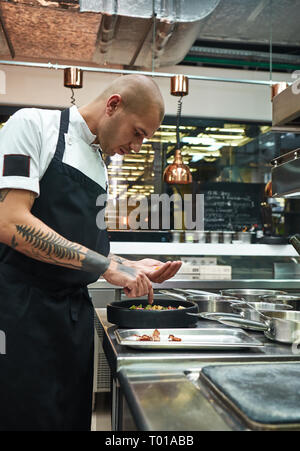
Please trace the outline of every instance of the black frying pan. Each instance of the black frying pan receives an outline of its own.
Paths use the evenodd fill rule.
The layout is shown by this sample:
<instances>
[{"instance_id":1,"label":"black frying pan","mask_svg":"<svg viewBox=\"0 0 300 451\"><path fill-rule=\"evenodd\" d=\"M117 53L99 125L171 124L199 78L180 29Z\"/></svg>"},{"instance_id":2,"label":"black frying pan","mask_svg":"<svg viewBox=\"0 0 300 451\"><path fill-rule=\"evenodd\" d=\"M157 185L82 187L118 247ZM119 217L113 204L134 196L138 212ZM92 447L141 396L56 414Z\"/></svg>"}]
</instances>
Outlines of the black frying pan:
<instances>
[{"instance_id":1,"label":"black frying pan","mask_svg":"<svg viewBox=\"0 0 300 451\"><path fill-rule=\"evenodd\" d=\"M167 299L158 299L154 304L160 305L165 307L170 306L178 308L179 306L186 307L183 309L154 311L152 310L130 310L129 307L133 305L139 305L146 306L149 302L146 300L137 300L134 299L117 302L113 302L107 305L107 318L110 323L118 325L121 328L175 328L194 326L199 318L192 316L186 314L189 313L197 313L198 309L197 305L190 301Z\"/></svg>"}]
</instances>

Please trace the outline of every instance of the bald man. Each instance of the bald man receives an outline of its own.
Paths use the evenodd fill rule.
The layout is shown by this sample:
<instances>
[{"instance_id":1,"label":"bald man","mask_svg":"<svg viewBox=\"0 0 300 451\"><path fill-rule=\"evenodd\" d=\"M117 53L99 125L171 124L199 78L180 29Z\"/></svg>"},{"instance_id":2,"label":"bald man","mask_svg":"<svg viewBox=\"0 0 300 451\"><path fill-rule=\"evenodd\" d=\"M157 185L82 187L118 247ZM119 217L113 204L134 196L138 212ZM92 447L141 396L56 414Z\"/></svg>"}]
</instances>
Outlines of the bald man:
<instances>
[{"instance_id":1,"label":"bald man","mask_svg":"<svg viewBox=\"0 0 300 451\"><path fill-rule=\"evenodd\" d=\"M6 354L0 356L0 430L90 430L93 365L93 307L86 287L102 275L110 283L122 287L129 298L148 295L149 303L153 302L152 281L161 282L174 275L180 267L180 262L163 263L149 259L134 262L109 254L109 243L106 230L98 230L95 219L99 211L96 198L107 193L107 174L101 152L112 155L139 151L144 138L150 138L159 126L164 114L163 98L153 79L137 75L118 78L93 101L78 110L75 106L62 112L54 110L23 109L14 114L0 131L0 330L6 341Z\"/></svg>"}]
</instances>

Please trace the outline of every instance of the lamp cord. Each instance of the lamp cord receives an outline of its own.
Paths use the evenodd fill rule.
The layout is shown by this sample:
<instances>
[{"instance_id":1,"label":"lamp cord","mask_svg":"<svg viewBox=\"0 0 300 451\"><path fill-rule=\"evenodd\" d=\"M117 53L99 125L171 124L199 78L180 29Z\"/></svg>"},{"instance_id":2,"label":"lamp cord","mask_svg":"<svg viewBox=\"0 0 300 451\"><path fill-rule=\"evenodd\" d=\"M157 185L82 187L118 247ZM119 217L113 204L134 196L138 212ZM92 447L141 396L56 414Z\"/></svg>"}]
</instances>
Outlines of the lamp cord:
<instances>
[{"instance_id":1,"label":"lamp cord","mask_svg":"<svg viewBox=\"0 0 300 451\"><path fill-rule=\"evenodd\" d=\"M69 88L71 89L71 94L72 92L71 97L71 104L74 105L75 105L75 97L73 88Z\"/></svg>"},{"instance_id":2,"label":"lamp cord","mask_svg":"<svg viewBox=\"0 0 300 451\"><path fill-rule=\"evenodd\" d=\"M180 131L179 131L181 115L182 107L182 96L178 99L177 112L177 120L176 129L176 133L177 149L180 149Z\"/></svg>"}]
</instances>

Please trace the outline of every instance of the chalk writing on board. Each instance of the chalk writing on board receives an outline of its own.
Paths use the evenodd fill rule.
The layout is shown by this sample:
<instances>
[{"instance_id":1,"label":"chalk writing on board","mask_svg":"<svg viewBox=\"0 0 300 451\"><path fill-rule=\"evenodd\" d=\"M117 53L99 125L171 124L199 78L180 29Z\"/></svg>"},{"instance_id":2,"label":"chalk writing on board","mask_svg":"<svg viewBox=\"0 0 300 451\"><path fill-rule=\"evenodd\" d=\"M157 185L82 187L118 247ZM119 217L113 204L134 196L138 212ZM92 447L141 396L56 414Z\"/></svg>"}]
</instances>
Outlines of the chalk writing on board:
<instances>
[{"instance_id":1,"label":"chalk writing on board","mask_svg":"<svg viewBox=\"0 0 300 451\"><path fill-rule=\"evenodd\" d=\"M197 184L195 188L195 192L204 194L204 224L205 230L231 230L238 231L245 227L249 228L254 224L260 225L262 221L261 216L260 204L262 200L264 184L240 183L221 182L219 183L211 183Z\"/></svg>"}]
</instances>

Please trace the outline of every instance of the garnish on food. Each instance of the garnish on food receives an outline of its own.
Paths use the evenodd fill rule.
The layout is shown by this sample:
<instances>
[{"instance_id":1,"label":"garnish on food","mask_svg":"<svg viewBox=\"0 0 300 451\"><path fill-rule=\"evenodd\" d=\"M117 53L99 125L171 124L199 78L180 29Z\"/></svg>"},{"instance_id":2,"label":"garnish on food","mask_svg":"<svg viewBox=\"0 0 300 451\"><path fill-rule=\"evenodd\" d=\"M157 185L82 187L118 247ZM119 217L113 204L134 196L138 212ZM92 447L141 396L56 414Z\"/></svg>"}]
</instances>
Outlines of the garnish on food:
<instances>
[{"instance_id":1,"label":"garnish on food","mask_svg":"<svg viewBox=\"0 0 300 451\"><path fill-rule=\"evenodd\" d=\"M172 310L183 309L186 307L180 306L179 307L167 306L167 307L159 305L153 305L149 304L146 306L145 307L141 304L139 305L133 305L128 309L137 310L160 310L158 311L165 310Z\"/></svg>"}]
</instances>

